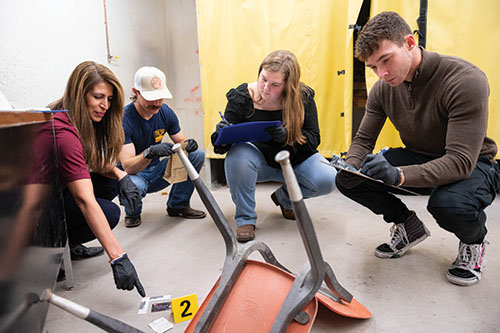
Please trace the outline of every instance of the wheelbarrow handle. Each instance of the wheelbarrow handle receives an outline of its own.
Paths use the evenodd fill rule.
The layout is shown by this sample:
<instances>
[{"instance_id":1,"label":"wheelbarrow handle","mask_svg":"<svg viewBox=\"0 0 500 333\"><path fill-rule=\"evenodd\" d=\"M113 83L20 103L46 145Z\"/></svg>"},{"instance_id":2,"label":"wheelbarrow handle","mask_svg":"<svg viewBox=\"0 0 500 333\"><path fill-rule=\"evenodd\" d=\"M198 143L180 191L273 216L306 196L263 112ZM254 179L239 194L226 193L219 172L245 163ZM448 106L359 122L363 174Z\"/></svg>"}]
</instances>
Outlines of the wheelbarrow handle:
<instances>
[{"instance_id":1,"label":"wheelbarrow handle","mask_svg":"<svg viewBox=\"0 0 500 333\"><path fill-rule=\"evenodd\" d=\"M75 316L85 320L91 323L105 331L114 333L118 332L129 333L144 333L144 332L119 320L94 311L81 305L59 296L52 293L51 289L45 289L40 298L40 299L56 306Z\"/></svg>"},{"instance_id":2,"label":"wheelbarrow handle","mask_svg":"<svg viewBox=\"0 0 500 333\"><path fill-rule=\"evenodd\" d=\"M286 151L280 151L275 157L276 162L280 164L292 205L296 219L297 225L307 253L313 273L314 274L321 275L317 278L323 280L324 276L323 275L324 270L322 270L324 262L312 221L305 206L302 194L294 172L289 159L290 152Z\"/></svg>"},{"instance_id":3,"label":"wheelbarrow handle","mask_svg":"<svg viewBox=\"0 0 500 333\"><path fill-rule=\"evenodd\" d=\"M293 169L289 160L290 153L287 151L280 151L275 157L275 161L280 164L287 188L291 202L300 202L303 198L302 192L296 179Z\"/></svg>"},{"instance_id":4,"label":"wheelbarrow handle","mask_svg":"<svg viewBox=\"0 0 500 333\"><path fill-rule=\"evenodd\" d=\"M324 262L319 244L311 218L305 205L301 191L292 167L289 160L290 153L287 151L280 151L274 158L281 166L289 195L291 200L299 229L312 269L312 274L316 271L322 275L320 278L325 281L327 285L336 296L350 303L353 297L347 290L340 285L328 263Z\"/></svg>"},{"instance_id":5,"label":"wheelbarrow handle","mask_svg":"<svg viewBox=\"0 0 500 333\"><path fill-rule=\"evenodd\" d=\"M181 147L181 144L177 143L173 145L172 150L176 153L177 153L187 172L189 177L193 182L200 177L198 173L186 155Z\"/></svg>"},{"instance_id":6,"label":"wheelbarrow handle","mask_svg":"<svg viewBox=\"0 0 500 333\"><path fill-rule=\"evenodd\" d=\"M232 259L237 251L236 239L225 217L213 196L200 178L198 173L190 161L181 147L181 144L174 144L173 151L177 153L187 172L189 177L196 188L201 199L222 235L226 246L226 262Z\"/></svg>"}]
</instances>

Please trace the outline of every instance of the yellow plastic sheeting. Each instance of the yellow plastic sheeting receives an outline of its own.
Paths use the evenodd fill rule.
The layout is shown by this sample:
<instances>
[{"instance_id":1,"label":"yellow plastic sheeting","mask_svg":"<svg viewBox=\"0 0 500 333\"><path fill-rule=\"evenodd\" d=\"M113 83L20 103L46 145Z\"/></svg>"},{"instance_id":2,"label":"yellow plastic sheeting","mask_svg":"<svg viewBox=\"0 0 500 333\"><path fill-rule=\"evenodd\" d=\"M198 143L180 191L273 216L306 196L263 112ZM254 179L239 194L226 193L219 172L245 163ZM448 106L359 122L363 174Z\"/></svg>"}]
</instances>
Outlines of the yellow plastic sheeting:
<instances>
[{"instance_id":1,"label":"yellow plastic sheeting","mask_svg":"<svg viewBox=\"0 0 500 333\"><path fill-rule=\"evenodd\" d=\"M352 105L352 40L352 32L348 28L348 24L354 24L362 1L334 0L298 0L294 1L240 0L197 0L200 62L201 66L202 101L204 112L204 134L207 158L222 157L213 153L210 136L220 118L218 111L224 111L227 101L225 97L228 90L244 82L256 82L258 67L266 55L277 49L288 49L296 55L301 66L302 73L301 80L315 90L322 141L319 150L324 156L331 156L332 152L347 150L346 136L350 135L350 124L345 123L342 113L350 116Z\"/></svg>"},{"instance_id":2,"label":"yellow plastic sheeting","mask_svg":"<svg viewBox=\"0 0 500 333\"><path fill-rule=\"evenodd\" d=\"M412 31L417 30L418 27L416 21L419 15L419 5L420 1L385 0L371 0L370 18L383 11L392 11L396 12L404 18L410 26ZM376 144L375 151L377 151L386 146L393 147L402 147L403 145L398 133L391 122L387 120L380 134ZM378 78L371 69L366 68L366 80L368 93L371 88L378 79Z\"/></svg>"},{"instance_id":3,"label":"yellow plastic sheeting","mask_svg":"<svg viewBox=\"0 0 500 333\"><path fill-rule=\"evenodd\" d=\"M468 1L456 0L447 0L443 1L428 1L426 50L461 57L471 62L483 70L486 74L490 83L489 122L488 135L500 144L500 129L497 125L500 120L500 69L497 58L500 53L500 44L495 42L500 39L500 24L497 17L500 12L500 2L487 0ZM408 23L413 31L418 29L416 21L419 15L420 1L386 0L371 0L371 17L382 11L390 10L399 13ZM376 149L386 146L402 146L399 136L389 120L385 125L377 142ZM366 70L367 88L371 88L378 78L370 70Z\"/></svg>"},{"instance_id":4,"label":"yellow plastic sheeting","mask_svg":"<svg viewBox=\"0 0 500 333\"><path fill-rule=\"evenodd\" d=\"M471 1L451 0L444 1L429 1L427 33L427 50L456 56L466 59L483 70L486 74L490 83L489 117L488 136L494 139L496 143L500 144L500 99L500 68L499 64L500 48L500 24L498 17L500 10L500 1L482 0Z\"/></svg>"}]
</instances>

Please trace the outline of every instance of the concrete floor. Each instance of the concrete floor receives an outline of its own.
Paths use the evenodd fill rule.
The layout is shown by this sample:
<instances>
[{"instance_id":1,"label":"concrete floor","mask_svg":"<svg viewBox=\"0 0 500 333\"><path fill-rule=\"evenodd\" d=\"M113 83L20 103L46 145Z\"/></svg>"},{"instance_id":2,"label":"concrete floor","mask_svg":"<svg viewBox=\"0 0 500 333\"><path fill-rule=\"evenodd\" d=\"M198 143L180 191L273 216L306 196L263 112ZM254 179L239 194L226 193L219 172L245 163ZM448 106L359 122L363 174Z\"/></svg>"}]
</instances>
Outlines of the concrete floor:
<instances>
[{"instance_id":1,"label":"concrete floor","mask_svg":"<svg viewBox=\"0 0 500 333\"><path fill-rule=\"evenodd\" d=\"M486 266L479 284L469 287L454 286L446 281L445 272L457 255L458 241L455 236L439 228L425 208L428 197L403 197L409 208L414 209L430 230L433 235L399 259L378 259L373 254L374 248L389 239L389 226L379 217L334 191L331 195L306 200L306 205L313 220L324 258L332 267L339 281L355 298L372 312L373 317L365 321L342 317L320 306L312 332L342 331L347 332L500 332L500 216L500 198L487 208L489 234L487 238L490 242L486 252ZM170 295L174 298L196 293L200 304L220 274L225 256L223 240L210 217L199 220L166 217L165 208L166 195L159 193L146 197L141 227L126 229L122 222L115 228L115 233L137 269L148 296ZM154 332L147 324L163 316L173 324L173 318L169 312L141 315L136 314L141 298L136 291L130 292L116 290L106 255L87 260L73 262L75 290L65 291L63 282L58 283L55 293L94 310L121 320L146 332ZM257 195L257 238L269 245L279 261L293 271L299 272L307 257L295 222L283 219L278 207L274 206L269 197L279 184L258 184ZM99 331L96 327L50 305L44 332L57 333L83 333ZM210 190L234 229L234 208L227 186ZM177 323L170 332L183 332L189 322ZM204 208L196 192L192 199L192 207ZM260 254L253 254L250 258L261 260Z\"/></svg>"}]
</instances>

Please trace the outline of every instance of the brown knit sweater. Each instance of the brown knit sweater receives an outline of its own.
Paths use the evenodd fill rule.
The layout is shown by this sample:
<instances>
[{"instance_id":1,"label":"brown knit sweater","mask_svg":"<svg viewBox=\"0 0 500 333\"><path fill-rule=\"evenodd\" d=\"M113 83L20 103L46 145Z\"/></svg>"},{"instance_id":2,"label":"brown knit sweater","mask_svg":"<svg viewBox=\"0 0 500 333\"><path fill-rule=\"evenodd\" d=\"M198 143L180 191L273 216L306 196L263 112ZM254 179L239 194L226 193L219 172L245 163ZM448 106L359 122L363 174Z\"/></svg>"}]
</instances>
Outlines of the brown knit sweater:
<instances>
[{"instance_id":1,"label":"brown knit sweater","mask_svg":"<svg viewBox=\"0 0 500 333\"><path fill-rule=\"evenodd\" d=\"M497 151L497 147L494 141L486 136L488 117L488 107L489 87L486 75L477 67L462 59L426 51L422 49L422 61L417 70L413 80L393 88L381 80L376 82L369 95L364 116L359 129L348 151L346 162L358 166L367 154L372 153L377 138L387 117L394 125L407 149L435 159L424 164L401 167L405 176L404 186L415 187L428 187L446 184L467 178L472 172L480 155L487 155L494 164Z\"/></svg>"}]
</instances>

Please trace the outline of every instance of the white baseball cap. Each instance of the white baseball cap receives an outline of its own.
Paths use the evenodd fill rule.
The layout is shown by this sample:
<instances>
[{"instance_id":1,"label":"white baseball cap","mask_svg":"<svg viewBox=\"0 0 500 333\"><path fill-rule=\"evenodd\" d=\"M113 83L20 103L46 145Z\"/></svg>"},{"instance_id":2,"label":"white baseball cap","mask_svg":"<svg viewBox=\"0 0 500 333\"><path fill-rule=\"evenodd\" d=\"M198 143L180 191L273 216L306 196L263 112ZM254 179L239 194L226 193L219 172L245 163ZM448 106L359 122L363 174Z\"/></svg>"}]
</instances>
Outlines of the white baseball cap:
<instances>
[{"instance_id":1,"label":"white baseball cap","mask_svg":"<svg viewBox=\"0 0 500 333\"><path fill-rule=\"evenodd\" d=\"M134 83L134 88L137 89L146 100L151 101L168 98L172 98L172 95L168 89L165 82L166 78L165 74L160 70L158 68L145 66L138 69L135 74Z\"/></svg>"}]
</instances>

